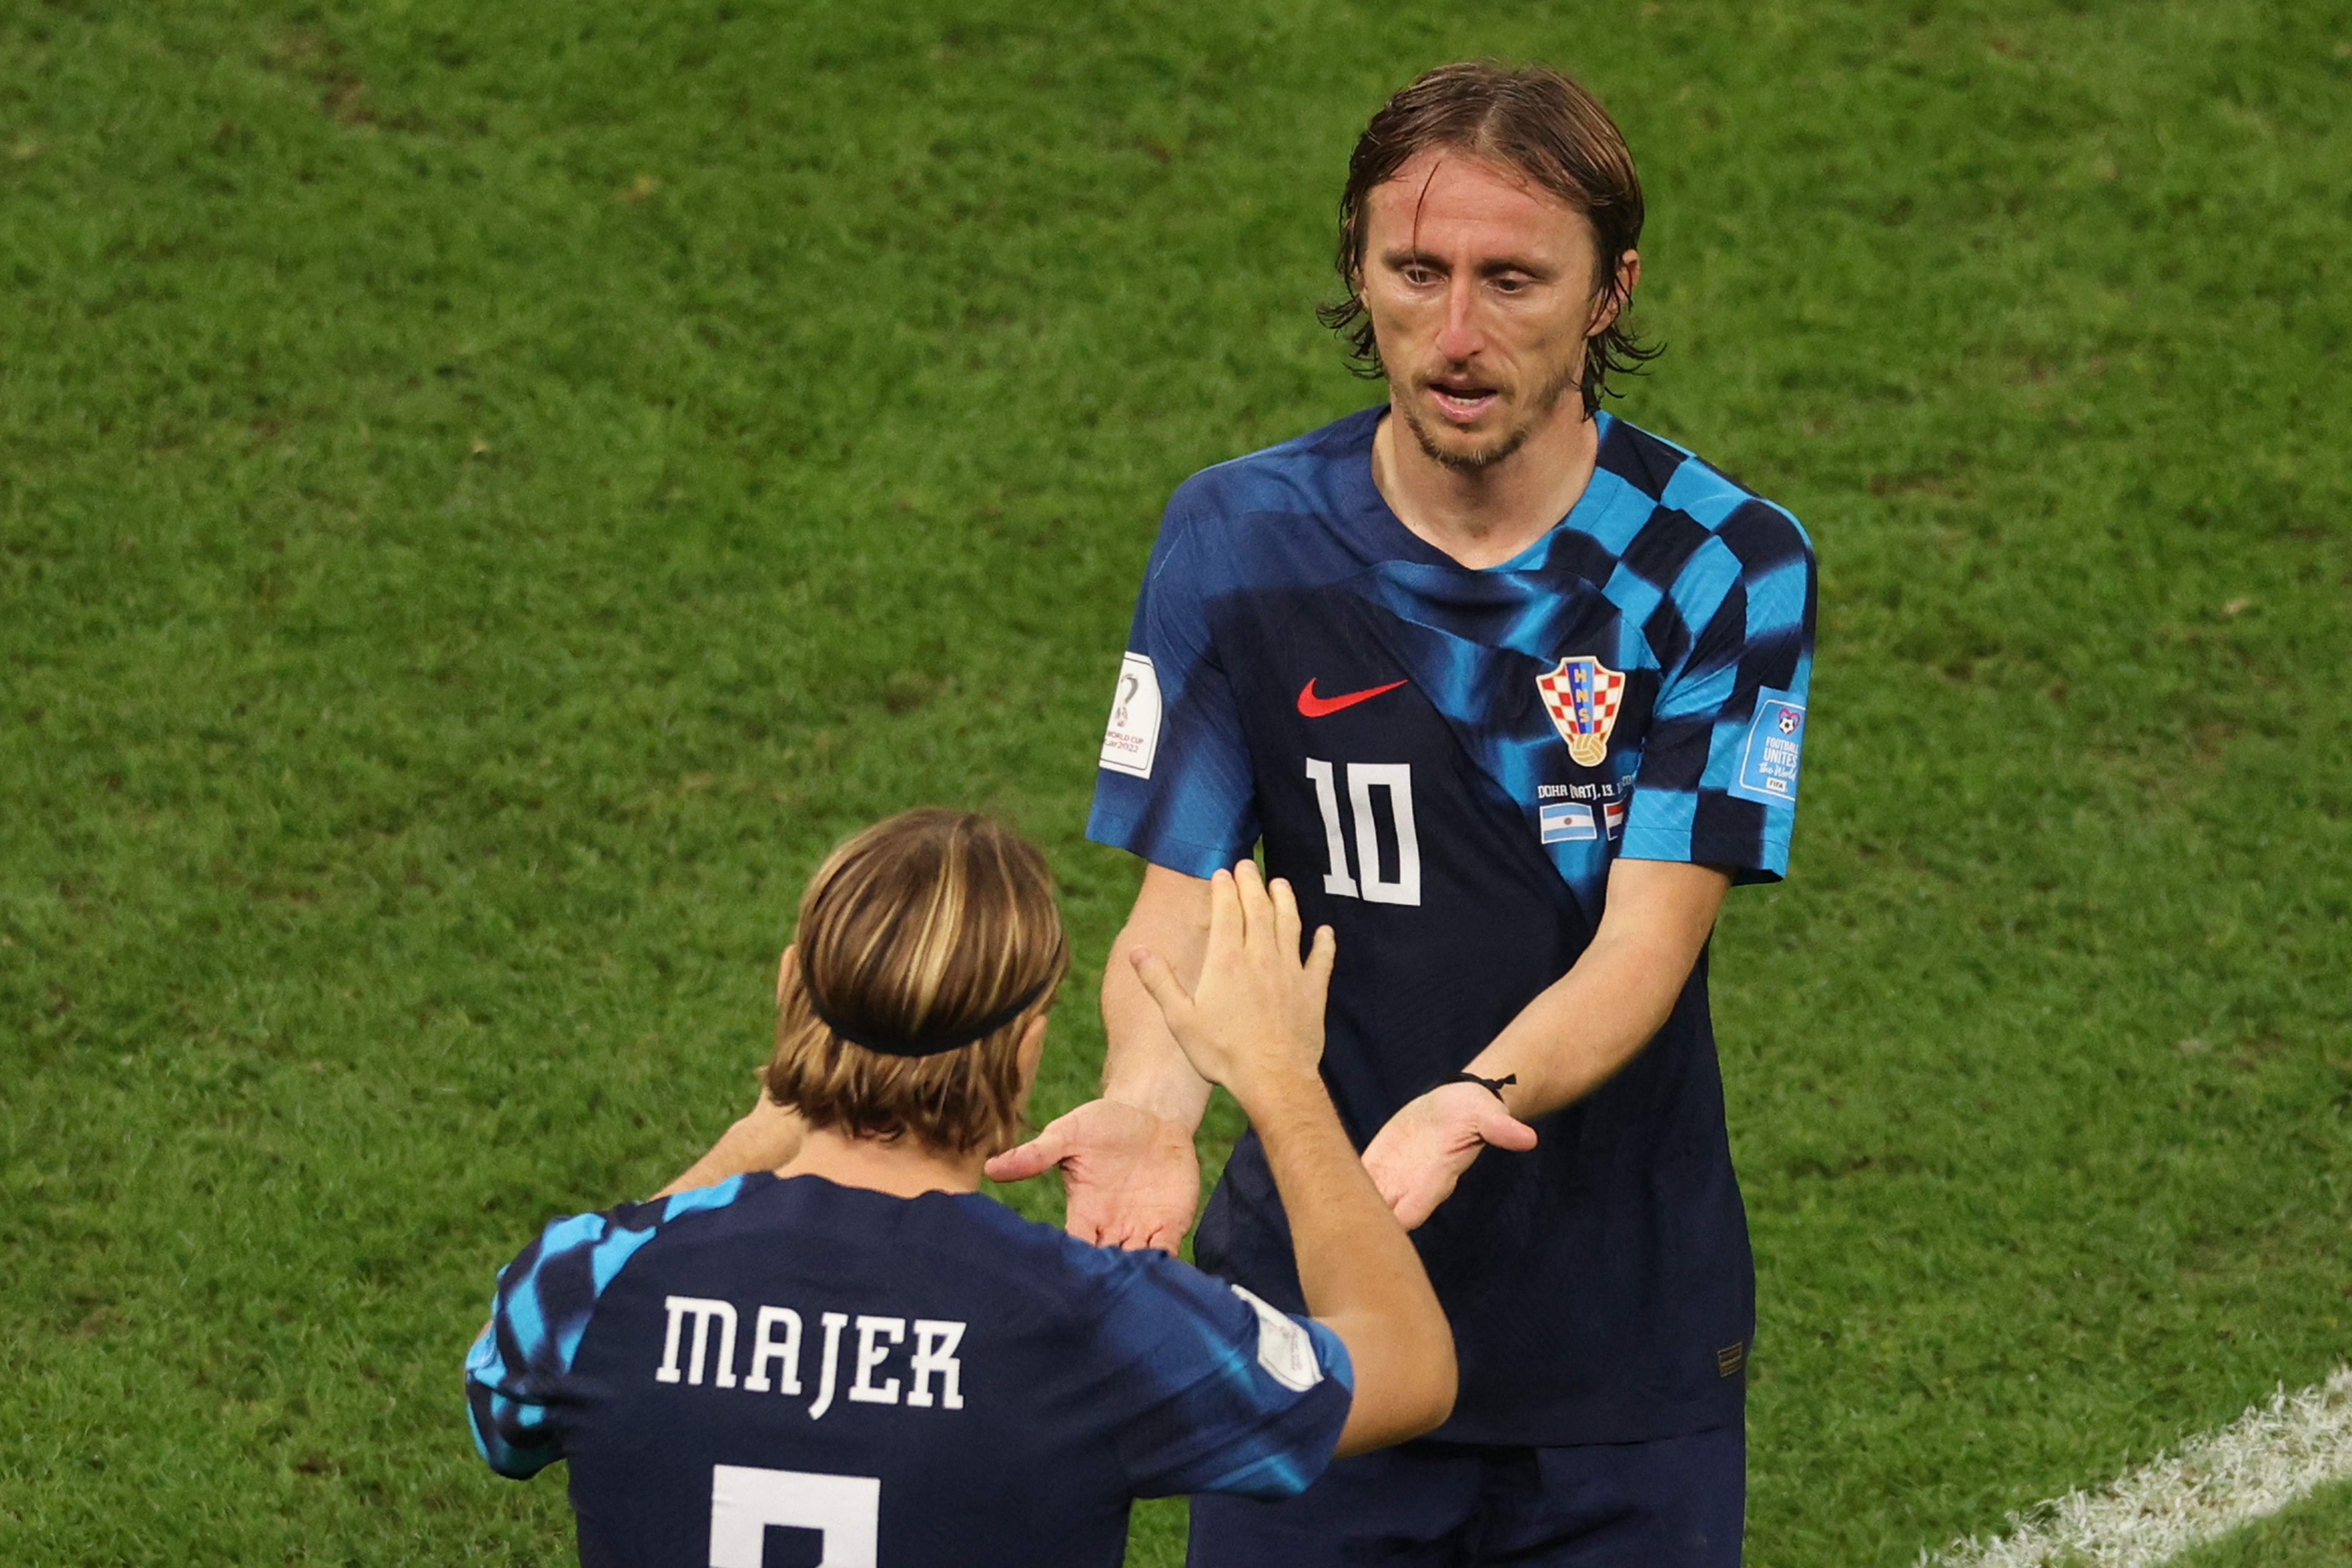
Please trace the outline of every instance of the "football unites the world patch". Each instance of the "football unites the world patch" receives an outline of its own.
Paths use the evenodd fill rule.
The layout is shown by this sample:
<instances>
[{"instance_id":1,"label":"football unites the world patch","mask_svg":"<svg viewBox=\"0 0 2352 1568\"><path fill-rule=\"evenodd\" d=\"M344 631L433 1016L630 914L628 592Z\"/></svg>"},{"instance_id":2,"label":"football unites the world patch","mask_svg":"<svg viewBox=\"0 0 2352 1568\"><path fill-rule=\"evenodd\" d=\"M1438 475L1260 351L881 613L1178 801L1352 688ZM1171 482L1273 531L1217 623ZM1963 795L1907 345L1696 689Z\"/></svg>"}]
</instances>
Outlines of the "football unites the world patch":
<instances>
[{"instance_id":1,"label":"football unites the world patch","mask_svg":"<svg viewBox=\"0 0 2352 1568\"><path fill-rule=\"evenodd\" d=\"M1608 742L1622 699L1626 677L1589 656L1563 657L1557 668L1536 678L1545 708L1578 765L1595 767L1606 758Z\"/></svg>"},{"instance_id":2,"label":"football unites the world patch","mask_svg":"<svg viewBox=\"0 0 2352 1568\"><path fill-rule=\"evenodd\" d=\"M1761 690L1743 747L1738 772L1727 789L1730 795L1768 805L1791 805L1796 800L1806 708L1795 693L1784 690Z\"/></svg>"}]
</instances>

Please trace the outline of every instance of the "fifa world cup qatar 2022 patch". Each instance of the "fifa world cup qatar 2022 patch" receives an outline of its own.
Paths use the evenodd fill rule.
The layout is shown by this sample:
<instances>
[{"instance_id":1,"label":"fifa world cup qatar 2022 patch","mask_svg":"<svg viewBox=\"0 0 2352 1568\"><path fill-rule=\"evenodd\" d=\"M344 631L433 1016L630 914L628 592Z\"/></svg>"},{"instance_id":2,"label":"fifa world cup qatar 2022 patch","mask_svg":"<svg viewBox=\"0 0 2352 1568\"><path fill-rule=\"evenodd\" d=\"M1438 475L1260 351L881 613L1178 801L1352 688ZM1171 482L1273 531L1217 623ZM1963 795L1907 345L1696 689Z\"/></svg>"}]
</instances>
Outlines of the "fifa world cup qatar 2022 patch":
<instances>
[{"instance_id":1,"label":"fifa world cup qatar 2022 patch","mask_svg":"<svg viewBox=\"0 0 2352 1568\"><path fill-rule=\"evenodd\" d=\"M1610 669L1590 655L1563 658L1556 668L1537 677L1537 683L1547 711L1579 765L1596 767L1606 758L1608 741L1622 702L1625 683L1624 673Z\"/></svg>"},{"instance_id":2,"label":"fifa world cup qatar 2022 patch","mask_svg":"<svg viewBox=\"0 0 2352 1568\"><path fill-rule=\"evenodd\" d=\"M1727 791L1731 796L1769 805L1790 805L1796 801L1806 708L1793 692L1766 690L1759 692L1757 706L1743 743L1738 773Z\"/></svg>"},{"instance_id":3,"label":"fifa world cup qatar 2022 patch","mask_svg":"<svg viewBox=\"0 0 2352 1568\"><path fill-rule=\"evenodd\" d=\"M1320 1383L1324 1375L1307 1329L1240 1285L1229 1285L1234 1294L1250 1306L1259 1321L1257 1363L1274 1381L1291 1391L1302 1393Z\"/></svg>"},{"instance_id":4,"label":"fifa world cup qatar 2022 patch","mask_svg":"<svg viewBox=\"0 0 2352 1568\"><path fill-rule=\"evenodd\" d=\"M1141 778L1150 779L1161 725L1162 700L1152 660L1143 654L1129 651L1123 654L1111 711L1098 763L1101 768Z\"/></svg>"}]
</instances>

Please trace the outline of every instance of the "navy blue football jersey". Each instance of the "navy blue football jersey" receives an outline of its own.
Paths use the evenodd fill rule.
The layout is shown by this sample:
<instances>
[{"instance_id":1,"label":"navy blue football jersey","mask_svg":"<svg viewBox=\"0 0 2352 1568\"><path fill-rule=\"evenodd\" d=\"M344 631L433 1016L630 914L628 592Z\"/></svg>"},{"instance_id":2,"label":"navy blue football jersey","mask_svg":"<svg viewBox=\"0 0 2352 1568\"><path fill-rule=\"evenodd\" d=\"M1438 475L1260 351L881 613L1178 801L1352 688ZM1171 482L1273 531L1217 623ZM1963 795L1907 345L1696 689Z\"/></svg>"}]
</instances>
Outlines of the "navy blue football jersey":
<instances>
[{"instance_id":1,"label":"navy blue football jersey","mask_svg":"<svg viewBox=\"0 0 2352 1568\"><path fill-rule=\"evenodd\" d=\"M1777 879L1786 868L1805 722L1815 590L1811 545L1795 520L1676 447L1601 413L1597 471L1570 515L1512 561L1466 569L1404 528L1372 482L1374 407L1281 446L1202 471L1177 489L1150 557L1104 745L1088 836L1196 877L1262 848L1268 871L1292 881L1307 921L1339 933L1324 1076L1360 1148L1403 1104L1454 1074L1582 953L1598 926L1609 869L1618 856L1727 866L1741 881ZM1590 1097L1539 1121L1535 1152L1486 1151L1415 1239L1454 1327L1462 1374L1461 1397L1440 1439L1552 1446L1664 1437L1738 1420L1753 1315L1752 1258L1727 1139L1702 958L1663 1030L1625 1068ZM1301 1306L1286 1224L1261 1149L1245 1136L1203 1216L1195 1248L1202 1263L1291 1311Z\"/></svg>"},{"instance_id":2,"label":"navy blue football jersey","mask_svg":"<svg viewBox=\"0 0 2352 1568\"><path fill-rule=\"evenodd\" d=\"M1208 1491L1280 1499L1301 1491L1327 1464L1349 1410L1352 1375L1342 1342L1319 1321L1286 1315L1165 1255L1089 1247L975 1194L898 1197L804 1176L754 1174L646 1204L555 1221L500 1274L491 1321L467 1359L467 1387L477 1447L499 1472L520 1478L565 1458L583 1564L750 1568L786 1562L850 1568L1118 1563L1132 1497Z\"/></svg>"}]
</instances>

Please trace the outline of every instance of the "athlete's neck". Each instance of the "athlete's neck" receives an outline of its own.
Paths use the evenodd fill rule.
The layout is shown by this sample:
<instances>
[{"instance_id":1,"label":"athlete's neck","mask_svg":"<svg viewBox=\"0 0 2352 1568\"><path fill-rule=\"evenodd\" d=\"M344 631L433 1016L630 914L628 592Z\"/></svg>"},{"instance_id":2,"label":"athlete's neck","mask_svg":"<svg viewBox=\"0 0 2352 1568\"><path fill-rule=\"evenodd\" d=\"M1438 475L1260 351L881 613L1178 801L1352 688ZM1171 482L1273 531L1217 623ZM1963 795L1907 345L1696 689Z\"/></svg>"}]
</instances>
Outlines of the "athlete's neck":
<instances>
[{"instance_id":1,"label":"athlete's neck","mask_svg":"<svg viewBox=\"0 0 2352 1568\"><path fill-rule=\"evenodd\" d=\"M816 1175L842 1186L859 1187L906 1198L929 1192L971 1193L979 1189L984 1153L945 1154L908 1135L890 1141L868 1137L852 1137L832 1128L810 1129L794 1158L776 1171L779 1176Z\"/></svg>"},{"instance_id":2,"label":"athlete's neck","mask_svg":"<svg viewBox=\"0 0 2352 1568\"><path fill-rule=\"evenodd\" d=\"M1583 494L1597 463L1598 426L1572 394L1509 455L1483 468L1465 468L1443 464L1424 450L1392 407L1376 429L1372 450L1373 481L1389 506L1410 531L1462 564L1475 569L1496 565L1518 554L1564 518Z\"/></svg>"}]
</instances>

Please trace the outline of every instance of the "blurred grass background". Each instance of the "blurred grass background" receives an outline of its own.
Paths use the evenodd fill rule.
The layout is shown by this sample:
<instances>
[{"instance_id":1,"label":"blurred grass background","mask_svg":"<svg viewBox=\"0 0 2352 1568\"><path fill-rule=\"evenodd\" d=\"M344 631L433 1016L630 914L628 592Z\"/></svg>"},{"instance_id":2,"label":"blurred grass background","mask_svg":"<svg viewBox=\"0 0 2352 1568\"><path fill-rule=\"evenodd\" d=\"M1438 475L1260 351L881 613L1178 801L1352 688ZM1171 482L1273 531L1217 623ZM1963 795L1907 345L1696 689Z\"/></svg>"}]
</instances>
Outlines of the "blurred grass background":
<instances>
[{"instance_id":1,"label":"blurred grass background","mask_svg":"<svg viewBox=\"0 0 2352 1568\"><path fill-rule=\"evenodd\" d=\"M1183 475L1371 401L1316 324L1347 148L1381 98L1430 63L1478 53L1552 60L1600 91L1640 155L1653 211L1640 314L1670 351L1622 405L1803 517L1824 570L1815 737L1791 880L1732 900L1715 964L1733 1129L1760 1254L1749 1560L1764 1567L1898 1562L2120 1468L2346 1358L2352 1087L2352 632L2350 8L2341 3L1381 5L610 5L0 3L0 1558L22 1563L562 1562L571 1549L561 1486L490 1479L465 1436L457 1366L497 1267L543 1219L658 1185L746 1103L793 894L838 836L903 805L942 799L1001 811L1049 846L1079 947L1040 1118L1087 1094L1101 1048L1087 1001L1137 868L1079 838L1101 720L1158 508ZM2336 1562L2341 1493L2240 1540L2213 1563ZM1181 1508L1141 1510L1132 1562L1180 1560Z\"/></svg>"}]
</instances>

